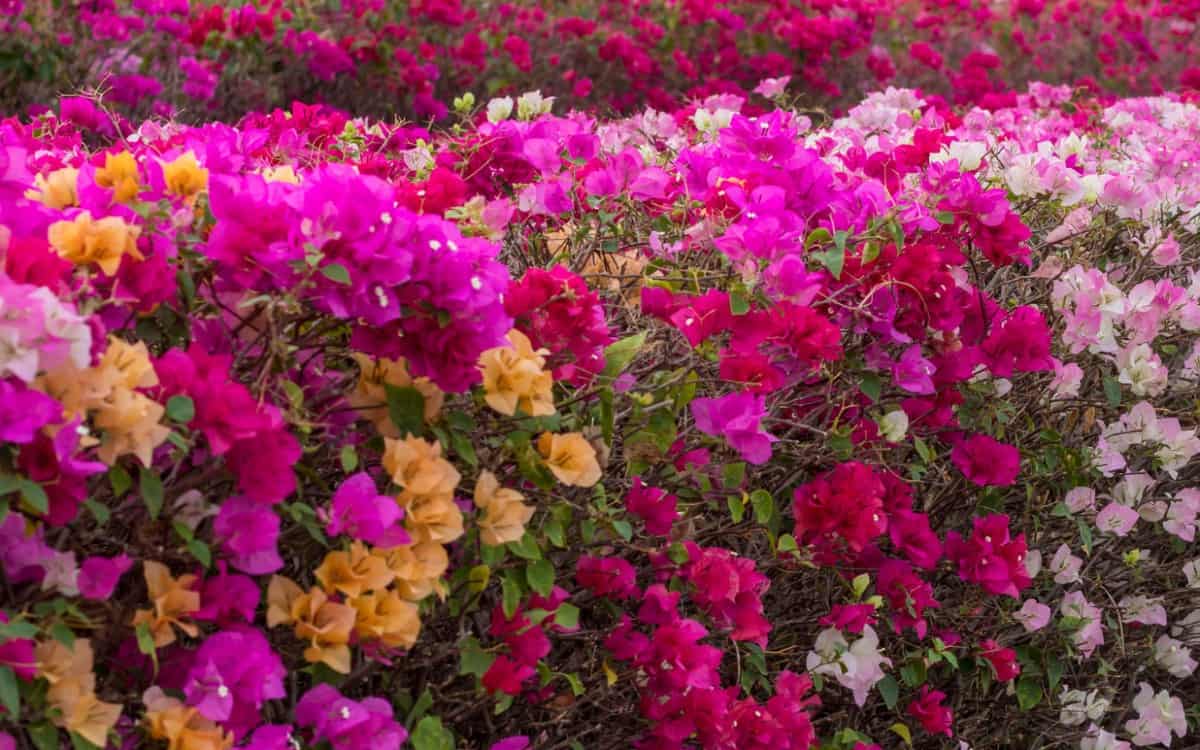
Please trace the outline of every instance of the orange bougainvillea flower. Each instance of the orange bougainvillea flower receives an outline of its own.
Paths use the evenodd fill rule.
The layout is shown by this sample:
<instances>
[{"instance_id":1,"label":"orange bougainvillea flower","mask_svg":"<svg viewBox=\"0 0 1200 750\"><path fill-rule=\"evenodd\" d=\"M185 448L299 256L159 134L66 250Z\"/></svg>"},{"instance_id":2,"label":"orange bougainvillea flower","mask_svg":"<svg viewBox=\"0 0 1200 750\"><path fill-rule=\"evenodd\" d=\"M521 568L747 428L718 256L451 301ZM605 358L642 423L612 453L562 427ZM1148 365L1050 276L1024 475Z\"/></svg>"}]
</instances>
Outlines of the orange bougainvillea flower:
<instances>
[{"instance_id":1,"label":"orange bougainvillea flower","mask_svg":"<svg viewBox=\"0 0 1200 750\"><path fill-rule=\"evenodd\" d=\"M382 590L391 584L394 576L384 560L371 554L367 547L360 542L354 542L349 551L330 551L314 574L326 593L340 592L349 597L357 597L365 592Z\"/></svg>"},{"instance_id":2,"label":"orange bougainvillea flower","mask_svg":"<svg viewBox=\"0 0 1200 750\"><path fill-rule=\"evenodd\" d=\"M564 484L585 487L593 486L600 480L601 472L594 447L578 432L559 435L546 432L538 438L537 447L546 465L558 480Z\"/></svg>"},{"instance_id":3,"label":"orange bougainvillea flower","mask_svg":"<svg viewBox=\"0 0 1200 750\"><path fill-rule=\"evenodd\" d=\"M25 197L31 200L35 200L52 209L60 210L78 205L77 181L79 170L72 167L63 167L44 176L39 174L35 178L35 188L26 192Z\"/></svg>"},{"instance_id":4,"label":"orange bougainvillea flower","mask_svg":"<svg viewBox=\"0 0 1200 750\"><path fill-rule=\"evenodd\" d=\"M476 484L474 498L475 506L484 513L477 523L481 532L481 540L485 545L495 546L520 540L524 534L526 525L534 513L534 508L524 504L524 496L515 490L500 487L497 478L489 471L483 471Z\"/></svg>"},{"instance_id":5,"label":"orange bougainvillea flower","mask_svg":"<svg viewBox=\"0 0 1200 750\"><path fill-rule=\"evenodd\" d=\"M395 577L394 586L401 596L410 601L420 601L432 593L445 594L440 579L449 566L448 553L441 544L430 542L423 542L386 549L374 549L373 554L384 559Z\"/></svg>"},{"instance_id":6,"label":"orange bougainvillea flower","mask_svg":"<svg viewBox=\"0 0 1200 750\"><path fill-rule=\"evenodd\" d=\"M94 653L89 639L77 638L70 647L56 640L50 640L38 643L35 649L35 657L38 677L45 679L51 686L63 681L71 680L83 683L90 689L94 686L93 668L94 664Z\"/></svg>"},{"instance_id":7,"label":"orange bougainvillea flower","mask_svg":"<svg viewBox=\"0 0 1200 750\"><path fill-rule=\"evenodd\" d=\"M127 151L115 154L110 153L106 155L104 167L97 169L93 178L97 185L113 190L113 202L121 204L127 203L135 198L140 190L138 178L138 165L133 155Z\"/></svg>"},{"instance_id":8,"label":"orange bougainvillea flower","mask_svg":"<svg viewBox=\"0 0 1200 750\"><path fill-rule=\"evenodd\" d=\"M194 638L199 630L187 617L200 609L200 594L192 589L197 579L195 575L186 574L174 579L166 566L154 561L145 561L143 565L149 596L154 605L153 609L137 610L132 622L135 627L144 623L148 625L156 647L161 648L176 641L175 627Z\"/></svg>"},{"instance_id":9,"label":"orange bougainvillea flower","mask_svg":"<svg viewBox=\"0 0 1200 750\"><path fill-rule=\"evenodd\" d=\"M152 739L167 741L168 750L227 750L233 746L234 734L225 731L216 723L202 716L197 709L165 694L160 687L155 686L148 689L143 696L143 702L147 708L144 719L149 733Z\"/></svg>"},{"instance_id":10,"label":"orange bougainvillea flower","mask_svg":"<svg viewBox=\"0 0 1200 750\"><path fill-rule=\"evenodd\" d=\"M145 467L151 466L153 450L166 440L171 430L159 423L165 412L164 407L145 395L122 387L115 391L99 408L94 419L94 425L104 433L97 456L105 463L111 466L122 455L135 455Z\"/></svg>"},{"instance_id":11,"label":"orange bougainvillea flower","mask_svg":"<svg viewBox=\"0 0 1200 750\"><path fill-rule=\"evenodd\" d=\"M39 643L35 650L38 675L50 684L46 695L47 701L56 712L52 719L56 725L80 735L93 744L102 747L106 744L108 735L121 714L121 705L102 701L95 695L94 653L89 639L76 639L70 647L56 640Z\"/></svg>"},{"instance_id":12,"label":"orange bougainvillea flower","mask_svg":"<svg viewBox=\"0 0 1200 750\"><path fill-rule=\"evenodd\" d=\"M382 463L394 483L403 489L400 499L401 505L405 505L416 496L452 495L461 477L452 464L442 458L440 444L432 443L420 438L410 436L403 439L386 439Z\"/></svg>"},{"instance_id":13,"label":"orange bougainvillea flower","mask_svg":"<svg viewBox=\"0 0 1200 750\"><path fill-rule=\"evenodd\" d=\"M65 259L77 265L96 264L107 277L115 275L123 257L127 254L140 261L144 259L137 247L137 239L140 233L140 227L128 224L119 216L110 216L94 221L89 211L82 211L72 220L64 220L53 223L48 230L48 240L58 254Z\"/></svg>"},{"instance_id":14,"label":"orange bougainvillea flower","mask_svg":"<svg viewBox=\"0 0 1200 750\"><path fill-rule=\"evenodd\" d=\"M444 393L426 377L413 378L409 375L405 360L375 359L360 353L353 353L353 357L360 369L360 376L354 388L347 396L348 403L370 421L381 435L391 438L399 438L401 434L398 427L391 421L388 408L386 386L413 387L424 397L424 420L430 422L436 420L444 402Z\"/></svg>"},{"instance_id":15,"label":"orange bougainvillea flower","mask_svg":"<svg viewBox=\"0 0 1200 750\"><path fill-rule=\"evenodd\" d=\"M322 663L341 673L349 673L351 665L351 653L348 645L356 620L356 611L351 607L331 601L322 589L314 588L305 594L291 579L276 575L272 577L268 587L268 605L267 622L269 627L284 624L292 625L297 638L309 641L310 645L304 652L305 659L312 663Z\"/></svg>"},{"instance_id":16,"label":"orange bougainvillea flower","mask_svg":"<svg viewBox=\"0 0 1200 750\"><path fill-rule=\"evenodd\" d=\"M193 151L189 151L168 162L163 164L163 177L167 192L185 198L191 198L208 188L209 171L200 165Z\"/></svg>"},{"instance_id":17,"label":"orange bougainvillea flower","mask_svg":"<svg viewBox=\"0 0 1200 750\"><path fill-rule=\"evenodd\" d=\"M555 413L552 390L553 384L552 374L545 370L545 357L549 352L544 349L534 350L528 337L514 328L507 335L510 345L490 349L481 354L479 368L482 374L487 404L500 413L513 417L519 410L529 416L545 416Z\"/></svg>"},{"instance_id":18,"label":"orange bougainvillea flower","mask_svg":"<svg viewBox=\"0 0 1200 750\"><path fill-rule=\"evenodd\" d=\"M51 719L55 725L79 735L98 747L106 747L109 734L120 717L122 705L101 701L89 686L75 680L65 680L52 685L47 692L46 697L50 706L57 710Z\"/></svg>"},{"instance_id":19,"label":"orange bougainvillea flower","mask_svg":"<svg viewBox=\"0 0 1200 750\"><path fill-rule=\"evenodd\" d=\"M417 640L420 630L419 610L416 604L406 600L397 592L389 590L360 596L350 600L349 604L354 607L357 613L355 632L360 640L377 641L391 648L411 648Z\"/></svg>"},{"instance_id":20,"label":"orange bougainvillea flower","mask_svg":"<svg viewBox=\"0 0 1200 750\"><path fill-rule=\"evenodd\" d=\"M385 450L382 461L393 482L402 488L396 500L405 510L404 524L415 542L449 543L463 534L463 515L454 502L454 491L461 477L457 470L441 456L441 445L410 436L402 440L385 439Z\"/></svg>"}]
</instances>

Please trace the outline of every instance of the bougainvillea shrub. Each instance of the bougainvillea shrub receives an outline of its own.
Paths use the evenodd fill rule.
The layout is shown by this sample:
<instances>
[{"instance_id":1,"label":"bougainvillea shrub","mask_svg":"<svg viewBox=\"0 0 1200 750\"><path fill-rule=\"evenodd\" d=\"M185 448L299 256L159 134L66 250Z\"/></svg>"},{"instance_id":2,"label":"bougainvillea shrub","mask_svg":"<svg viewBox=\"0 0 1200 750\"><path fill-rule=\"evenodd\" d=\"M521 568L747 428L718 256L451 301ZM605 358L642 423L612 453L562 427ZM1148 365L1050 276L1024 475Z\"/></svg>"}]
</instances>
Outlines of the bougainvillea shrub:
<instances>
[{"instance_id":1,"label":"bougainvillea shrub","mask_svg":"<svg viewBox=\"0 0 1200 750\"><path fill-rule=\"evenodd\" d=\"M222 3L181 0L6 0L0 4L0 98L12 108L39 112L64 93L83 92L121 117L93 112L80 100L64 105L76 123L112 131L152 114L196 123L289 105L293 99L319 101L365 115L445 120L454 98L472 90L481 100L538 89L566 104L631 114L647 106L670 111L704 96L786 90L809 106L852 106L864 95L886 85L918 87L954 102L1011 108L1029 81L1070 84L1113 93L1157 94L1172 88L1200 89L1196 2L1136 0L1021 0L1011 3L928 0L611 0L562 3L449 0Z\"/></svg>"},{"instance_id":2,"label":"bougainvillea shrub","mask_svg":"<svg viewBox=\"0 0 1200 750\"><path fill-rule=\"evenodd\" d=\"M713 91L624 117L570 109L539 92L452 102L453 122L430 130L303 104L195 126L159 118L132 125L88 97L64 97L55 110L0 121L0 748L627 748L798 749L1194 747L1200 732L1200 551L1195 540L1200 511L1200 109L1178 94L1120 100L1042 83L980 108L896 87L869 95L833 119L789 108L783 82L767 79L753 96ZM200 59L178 66L199 100L217 84ZM193 7L161 10L185 37ZM442 15L459 7L417 3L409 12Z\"/></svg>"}]
</instances>

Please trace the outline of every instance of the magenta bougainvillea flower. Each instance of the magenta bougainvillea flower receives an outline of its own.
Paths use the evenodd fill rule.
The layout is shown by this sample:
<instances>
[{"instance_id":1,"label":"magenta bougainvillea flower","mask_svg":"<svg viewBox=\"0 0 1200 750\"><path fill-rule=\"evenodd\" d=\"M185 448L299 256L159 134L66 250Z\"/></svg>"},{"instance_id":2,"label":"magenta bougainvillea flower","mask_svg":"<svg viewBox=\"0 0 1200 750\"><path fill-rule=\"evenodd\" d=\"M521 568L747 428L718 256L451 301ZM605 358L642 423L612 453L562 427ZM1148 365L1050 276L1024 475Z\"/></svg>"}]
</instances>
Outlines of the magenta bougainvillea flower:
<instances>
[{"instance_id":1,"label":"magenta bougainvillea flower","mask_svg":"<svg viewBox=\"0 0 1200 750\"><path fill-rule=\"evenodd\" d=\"M753 464L763 464L771 458L772 444L778 440L762 428L761 423L766 414L764 398L750 393L735 393L716 398L698 398L692 401L691 410L698 429L705 434L724 437L733 448L747 461Z\"/></svg>"},{"instance_id":2,"label":"magenta bougainvillea flower","mask_svg":"<svg viewBox=\"0 0 1200 750\"><path fill-rule=\"evenodd\" d=\"M334 494L330 502L326 532L332 536L345 534L373 545L388 548L408 544L411 540L406 530L397 524L404 516L403 508L391 497L379 494L375 482L368 474L361 472L347 478Z\"/></svg>"},{"instance_id":3,"label":"magenta bougainvillea flower","mask_svg":"<svg viewBox=\"0 0 1200 750\"><path fill-rule=\"evenodd\" d=\"M965 539L956 532L947 533L945 548L946 556L957 564L959 576L964 580L977 583L989 593L1017 598L1020 591L1029 586L1031 581L1025 562L1027 551L1024 534L1010 537L1008 515L992 514L985 517L974 519L972 535Z\"/></svg>"},{"instance_id":4,"label":"magenta bougainvillea flower","mask_svg":"<svg viewBox=\"0 0 1200 750\"><path fill-rule=\"evenodd\" d=\"M998 441L986 435L977 434L960 441L951 452L951 461L973 483L983 486L1007 486L1015 482L1020 469L1020 453L1015 447Z\"/></svg>"}]
</instances>

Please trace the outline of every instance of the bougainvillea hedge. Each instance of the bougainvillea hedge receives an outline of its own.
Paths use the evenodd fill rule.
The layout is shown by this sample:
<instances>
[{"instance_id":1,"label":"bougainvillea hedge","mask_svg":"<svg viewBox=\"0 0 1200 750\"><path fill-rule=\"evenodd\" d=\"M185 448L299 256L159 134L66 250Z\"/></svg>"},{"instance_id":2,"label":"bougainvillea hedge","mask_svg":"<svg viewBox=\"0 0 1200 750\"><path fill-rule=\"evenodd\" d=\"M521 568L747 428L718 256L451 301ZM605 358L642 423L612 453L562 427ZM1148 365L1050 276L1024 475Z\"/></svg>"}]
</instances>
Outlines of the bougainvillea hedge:
<instances>
[{"instance_id":1,"label":"bougainvillea hedge","mask_svg":"<svg viewBox=\"0 0 1200 750\"><path fill-rule=\"evenodd\" d=\"M48 42L50 4L5 4L12 45L56 45L45 73L5 66L6 119L0 121L0 748L371 749L1050 750L1195 747L1200 735L1200 434L1200 112L1186 88L1191 26L1185 6L1019 4L1010 11L1022 29L1057 28L1051 37L1005 32L996 9L821 6L791 28L786 3L648 4L627 46L603 51L632 15L572 19L506 6L485 22L468 4L411 3L387 53L430 61L408 67L361 60L324 83L316 62L368 48L337 41L389 20L365 7L75 6ZM71 95L55 76L112 73L88 45L121 38L126 69L103 90ZM378 87L367 112L426 110L420 125L312 103L255 109L292 93L366 103L359 85ZM579 66L595 64L591 90L544 58L548 29L576 29ZM1096 46L1071 71L1060 54L1119 28L1135 56ZM1039 51L1046 59L980 46L964 54L958 27ZM726 44L788 51L774 67L716 52ZM462 47L475 32L485 66L461 79ZM912 54L890 72L877 48L889 38ZM893 75L921 87L872 90ZM864 58L880 78L854 78Z\"/></svg>"}]
</instances>

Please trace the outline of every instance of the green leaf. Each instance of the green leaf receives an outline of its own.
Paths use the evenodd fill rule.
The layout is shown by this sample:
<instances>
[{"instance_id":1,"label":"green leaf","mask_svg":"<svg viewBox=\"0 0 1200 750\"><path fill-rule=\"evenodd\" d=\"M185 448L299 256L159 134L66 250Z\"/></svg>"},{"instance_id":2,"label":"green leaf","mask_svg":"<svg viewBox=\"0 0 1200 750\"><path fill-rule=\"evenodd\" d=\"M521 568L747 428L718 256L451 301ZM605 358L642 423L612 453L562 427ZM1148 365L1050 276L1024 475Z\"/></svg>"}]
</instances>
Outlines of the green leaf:
<instances>
[{"instance_id":1,"label":"green leaf","mask_svg":"<svg viewBox=\"0 0 1200 750\"><path fill-rule=\"evenodd\" d=\"M350 285L351 281L349 271L342 264L333 263L322 267L321 272L325 277L336 283L346 285Z\"/></svg>"},{"instance_id":2,"label":"green leaf","mask_svg":"<svg viewBox=\"0 0 1200 750\"><path fill-rule=\"evenodd\" d=\"M1061 680L1064 670L1064 665L1060 659L1051 656L1046 666L1047 666L1047 676L1049 687L1051 692L1055 692Z\"/></svg>"},{"instance_id":3,"label":"green leaf","mask_svg":"<svg viewBox=\"0 0 1200 750\"><path fill-rule=\"evenodd\" d=\"M59 737L57 728L48 721L28 727L27 731L37 750L59 750Z\"/></svg>"},{"instance_id":4,"label":"green leaf","mask_svg":"<svg viewBox=\"0 0 1200 750\"><path fill-rule=\"evenodd\" d=\"M20 715L20 691L15 673L11 667L7 665L0 667L0 703L6 710L10 718L15 719Z\"/></svg>"},{"instance_id":5,"label":"green leaf","mask_svg":"<svg viewBox=\"0 0 1200 750\"><path fill-rule=\"evenodd\" d=\"M899 686L895 679L890 675L885 675L877 684L880 694L888 708L894 710L897 704L899 692Z\"/></svg>"},{"instance_id":6,"label":"green leaf","mask_svg":"<svg viewBox=\"0 0 1200 750\"><path fill-rule=\"evenodd\" d=\"M389 384L385 384L389 416L394 425L399 429L402 437L409 433L417 437L422 433L424 425L424 396L414 387L399 387Z\"/></svg>"},{"instance_id":7,"label":"green leaf","mask_svg":"<svg viewBox=\"0 0 1200 750\"><path fill-rule=\"evenodd\" d=\"M108 476L113 491L114 497L119 498L125 494L133 485L133 480L125 469L119 466L114 466L109 469Z\"/></svg>"},{"instance_id":8,"label":"green leaf","mask_svg":"<svg viewBox=\"0 0 1200 750\"><path fill-rule=\"evenodd\" d=\"M136 638L139 651L144 654L150 656L155 663L157 669L157 655L155 641L149 627L149 623L143 622L138 624L135 630Z\"/></svg>"},{"instance_id":9,"label":"green leaf","mask_svg":"<svg viewBox=\"0 0 1200 750\"><path fill-rule=\"evenodd\" d=\"M508 543L507 548L514 554L523 559L532 561L541 559L543 555L539 545L533 535L527 531L518 541Z\"/></svg>"},{"instance_id":10,"label":"green leaf","mask_svg":"<svg viewBox=\"0 0 1200 750\"><path fill-rule=\"evenodd\" d=\"M192 421L195 416L195 406L193 400L189 397L185 395L175 395L170 398L166 405L166 413L169 418L182 424L186 424Z\"/></svg>"},{"instance_id":11,"label":"green leaf","mask_svg":"<svg viewBox=\"0 0 1200 750\"><path fill-rule=\"evenodd\" d=\"M521 587L510 570L502 579L502 600L503 610L507 618L513 617L520 602L522 594Z\"/></svg>"},{"instance_id":12,"label":"green leaf","mask_svg":"<svg viewBox=\"0 0 1200 750\"><path fill-rule=\"evenodd\" d=\"M614 519L612 522L613 529L624 541L630 541L633 536L633 528L631 523L622 519Z\"/></svg>"},{"instance_id":13,"label":"green leaf","mask_svg":"<svg viewBox=\"0 0 1200 750\"><path fill-rule=\"evenodd\" d=\"M860 380L860 390L871 399L872 402L878 402L881 394L882 386L882 382L879 376L873 373L865 373Z\"/></svg>"},{"instance_id":14,"label":"green leaf","mask_svg":"<svg viewBox=\"0 0 1200 750\"><path fill-rule=\"evenodd\" d=\"M912 661L903 665L900 670L901 678L906 685L915 688L920 686L926 682L926 668L923 661Z\"/></svg>"},{"instance_id":15,"label":"green leaf","mask_svg":"<svg viewBox=\"0 0 1200 750\"><path fill-rule=\"evenodd\" d=\"M212 564L212 557L211 550L205 542L199 539L192 539L187 544L188 551L206 568L210 568Z\"/></svg>"},{"instance_id":16,"label":"green leaf","mask_svg":"<svg viewBox=\"0 0 1200 750\"><path fill-rule=\"evenodd\" d=\"M554 614L554 621L556 625L568 630L574 629L578 627L579 616L580 612L577 606L564 602L558 606Z\"/></svg>"},{"instance_id":17,"label":"green leaf","mask_svg":"<svg viewBox=\"0 0 1200 750\"><path fill-rule=\"evenodd\" d=\"M152 469L141 467L139 481L139 490L146 505L152 519L157 519L163 507L164 499L164 491L162 481Z\"/></svg>"},{"instance_id":18,"label":"green leaf","mask_svg":"<svg viewBox=\"0 0 1200 750\"><path fill-rule=\"evenodd\" d=\"M561 676L567 681L574 696L581 696L585 691L584 685L576 673L563 673Z\"/></svg>"},{"instance_id":19,"label":"green leaf","mask_svg":"<svg viewBox=\"0 0 1200 750\"><path fill-rule=\"evenodd\" d=\"M531 589L542 596L549 596L554 588L555 572L553 565L545 559L540 559L529 564L526 568L526 579Z\"/></svg>"},{"instance_id":20,"label":"green leaf","mask_svg":"<svg viewBox=\"0 0 1200 750\"><path fill-rule=\"evenodd\" d=\"M1114 408L1118 407L1121 402L1121 390L1119 382L1116 377L1108 376L1103 377L1103 387L1106 398L1110 406Z\"/></svg>"},{"instance_id":21,"label":"green leaf","mask_svg":"<svg viewBox=\"0 0 1200 750\"><path fill-rule=\"evenodd\" d=\"M481 646L475 638L471 637L467 639L460 652L460 664L459 673L465 675L469 674L481 677L488 669L494 660L495 656L482 650Z\"/></svg>"},{"instance_id":22,"label":"green leaf","mask_svg":"<svg viewBox=\"0 0 1200 750\"><path fill-rule=\"evenodd\" d=\"M736 462L727 464L723 468L723 475L722 480L723 486L727 489L735 489L741 486L744 480L746 467L745 462Z\"/></svg>"},{"instance_id":23,"label":"green leaf","mask_svg":"<svg viewBox=\"0 0 1200 750\"><path fill-rule=\"evenodd\" d=\"M410 738L414 750L454 750L455 742L453 734L443 726L440 718L433 716L426 716L420 720Z\"/></svg>"},{"instance_id":24,"label":"green leaf","mask_svg":"<svg viewBox=\"0 0 1200 750\"><path fill-rule=\"evenodd\" d=\"M408 712L406 723L410 727L424 716L433 704L434 700L433 696L430 690L426 687L422 692L416 702Z\"/></svg>"},{"instance_id":25,"label":"green leaf","mask_svg":"<svg viewBox=\"0 0 1200 750\"><path fill-rule=\"evenodd\" d=\"M773 496L766 490L759 489L754 491L750 496L751 503L754 509L755 519L759 524L764 525L768 524L775 514L776 510Z\"/></svg>"},{"instance_id":26,"label":"green leaf","mask_svg":"<svg viewBox=\"0 0 1200 750\"><path fill-rule=\"evenodd\" d=\"M903 740L907 746L912 747L912 738L910 730L905 723L898 722L891 725L889 729Z\"/></svg>"},{"instance_id":27,"label":"green leaf","mask_svg":"<svg viewBox=\"0 0 1200 750\"><path fill-rule=\"evenodd\" d=\"M72 630L64 623L57 622L50 627L51 636L56 640L68 648L73 648L76 638Z\"/></svg>"},{"instance_id":28,"label":"green leaf","mask_svg":"<svg viewBox=\"0 0 1200 750\"><path fill-rule=\"evenodd\" d=\"M1040 703L1042 698L1043 693L1041 683L1038 678L1026 676L1019 679L1016 686L1016 691L1020 710L1025 711L1029 711Z\"/></svg>"},{"instance_id":29,"label":"green leaf","mask_svg":"<svg viewBox=\"0 0 1200 750\"><path fill-rule=\"evenodd\" d=\"M734 290L730 295L730 310L733 316L744 316L749 312L750 308L749 301L745 293L740 290Z\"/></svg>"},{"instance_id":30,"label":"green leaf","mask_svg":"<svg viewBox=\"0 0 1200 750\"><path fill-rule=\"evenodd\" d=\"M614 379L624 371L632 362L644 344L648 335L646 330L638 334L621 339L608 346L604 351L605 365L602 375L603 378Z\"/></svg>"},{"instance_id":31,"label":"green leaf","mask_svg":"<svg viewBox=\"0 0 1200 750\"><path fill-rule=\"evenodd\" d=\"M89 498L82 503L86 507L96 520L98 525L102 526L110 520L111 516L110 510L102 504L94 500Z\"/></svg>"},{"instance_id":32,"label":"green leaf","mask_svg":"<svg viewBox=\"0 0 1200 750\"><path fill-rule=\"evenodd\" d=\"M742 497L735 495L728 495L727 502L733 523L737 524L742 522L745 512L745 503Z\"/></svg>"},{"instance_id":33,"label":"green leaf","mask_svg":"<svg viewBox=\"0 0 1200 750\"><path fill-rule=\"evenodd\" d=\"M22 478L18 482L22 498L25 502L38 513L44 515L49 512L49 502L48 497L40 484L31 480Z\"/></svg>"},{"instance_id":34,"label":"green leaf","mask_svg":"<svg viewBox=\"0 0 1200 750\"><path fill-rule=\"evenodd\" d=\"M353 445L344 445L340 452L340 461L343 471L349 473L354 471L358 465L358 455Z\"/></svg>"}]
</instances>

